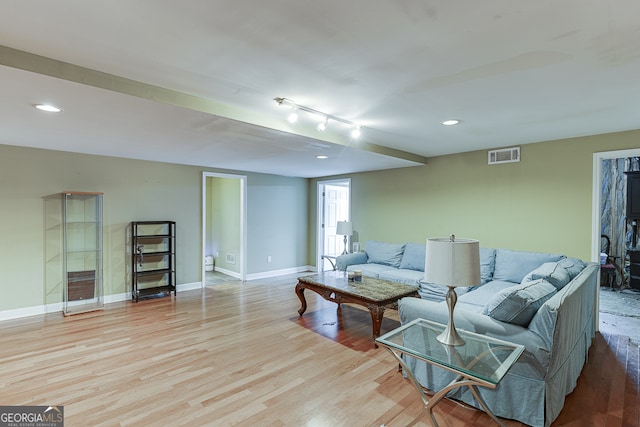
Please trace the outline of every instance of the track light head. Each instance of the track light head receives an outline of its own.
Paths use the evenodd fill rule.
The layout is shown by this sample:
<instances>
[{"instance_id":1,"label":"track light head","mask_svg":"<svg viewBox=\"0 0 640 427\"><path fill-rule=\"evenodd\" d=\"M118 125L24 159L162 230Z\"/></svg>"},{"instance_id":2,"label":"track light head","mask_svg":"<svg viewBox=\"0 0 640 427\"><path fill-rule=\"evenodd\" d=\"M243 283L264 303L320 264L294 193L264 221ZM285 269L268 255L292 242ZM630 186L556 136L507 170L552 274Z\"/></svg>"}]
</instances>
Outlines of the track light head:
<instances>
[{"instance_id":1,"label":"track light head","mask_svg":"<svg viewBox=\"0 0 640 427\"><path fill-rule=\"evenodd\" d=\"M323 123L322 121L319 125L318 123L317 130L320 131L324 131L326 128L328 124L329 118L327 117Z\"/></svg>"},{"instance_id":2,"label":"track light head","mask_svg":"<svg viewBox=\"0 0 640 427\"><path fill-rule=\"evenodd\" d=\"M293 124L294 123L298 120L298 117L297 108L293 108L295 109L290 113L288 117L288 121Z\"/></svg>"}]
</instances>

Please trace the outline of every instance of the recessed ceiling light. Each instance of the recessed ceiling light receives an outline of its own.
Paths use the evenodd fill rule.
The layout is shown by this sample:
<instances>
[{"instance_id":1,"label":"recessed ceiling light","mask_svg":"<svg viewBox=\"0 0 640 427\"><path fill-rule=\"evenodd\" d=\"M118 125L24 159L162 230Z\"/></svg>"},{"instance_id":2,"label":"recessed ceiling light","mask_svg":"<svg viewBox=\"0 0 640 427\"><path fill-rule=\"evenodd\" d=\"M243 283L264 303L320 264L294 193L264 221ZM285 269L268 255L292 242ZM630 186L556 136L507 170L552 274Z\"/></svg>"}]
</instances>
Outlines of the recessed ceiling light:
<instances>
[{"instance_id":1,"label":"recessed ceiling light","mask_svg":"<svg viewBox=\"0 0 640 427\"><path fill-rule=\"evenodd\" d=\"M316 155L316 158L319 159L326 159L329 157L326 155Z\"/></svg>"},{"instance_id":2,"label":"recessed ceiling light","mask_svg":"<svg viewBox=\"0 0 640 427\"><path fill-rule=\"evenodd\" d=\"M441 122L442 125L449 126L456 125L461 123L461 120L457 119L451 119Z\"/></svg>"},{"instance_id":3,"label":"recessed ceiling light","mask_svg":"<svg viewBox=\"0 0 640 427\"><path fill-rule=\"evenodd\" d=\"M36 104L33 106L37 109L48 112L60 112L63 110L51 104Z\"/></svg>"}]
</instances>

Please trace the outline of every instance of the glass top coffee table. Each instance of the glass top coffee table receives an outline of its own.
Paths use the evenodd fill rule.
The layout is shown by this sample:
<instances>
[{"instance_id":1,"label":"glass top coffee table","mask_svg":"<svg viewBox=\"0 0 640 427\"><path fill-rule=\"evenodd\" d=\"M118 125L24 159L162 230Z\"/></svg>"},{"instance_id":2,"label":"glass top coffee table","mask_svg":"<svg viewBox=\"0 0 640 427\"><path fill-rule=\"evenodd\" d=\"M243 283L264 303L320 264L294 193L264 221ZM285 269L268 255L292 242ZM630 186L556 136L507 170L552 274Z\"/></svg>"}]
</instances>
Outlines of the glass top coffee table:
<instances>
[{"instance_id":1,"label":"glass top coffee table","mask_svg":"<svg viewBox=\"0 0 640 427\"><path fill-rule=\"evenodd\" d=\"M433 407L453 389L465 386L469 387L474 397L488 415L500 425L505 426L490 410L478 392L476 386L495 388L524 350L524 346L496 339L482 335L458 329L458 333L465 340L465 344L457 346L446 345L437 340L437 336L444 330L445 325L422 319L417 319L379 337L376 341L391 352L396 358L417 389L434 426L438 425L433 413ZM457 374L453 381L428 399L424 390L402 358L403 354L442 368Z\"/></svg>"}]
</instances>

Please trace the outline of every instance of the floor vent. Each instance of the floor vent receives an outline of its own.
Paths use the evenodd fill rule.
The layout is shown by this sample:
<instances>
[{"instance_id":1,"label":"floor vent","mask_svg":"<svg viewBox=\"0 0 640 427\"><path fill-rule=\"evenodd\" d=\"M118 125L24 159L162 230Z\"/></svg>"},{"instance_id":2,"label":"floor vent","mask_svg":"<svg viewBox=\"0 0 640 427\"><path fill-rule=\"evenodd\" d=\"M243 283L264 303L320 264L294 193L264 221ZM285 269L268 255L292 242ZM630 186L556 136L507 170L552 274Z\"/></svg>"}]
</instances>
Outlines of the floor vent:
<instances>
[{"instance_id":1,"label":"floor vent","mask_svg":"<svg viewBox=\"0 0 640 427\"><path fill-rule=\"evenodd\" d=\"M520 147L512 147L496 150L488 151L488 164L490 165L515 162L520 162Z\"/></svg>"}]
</instances>

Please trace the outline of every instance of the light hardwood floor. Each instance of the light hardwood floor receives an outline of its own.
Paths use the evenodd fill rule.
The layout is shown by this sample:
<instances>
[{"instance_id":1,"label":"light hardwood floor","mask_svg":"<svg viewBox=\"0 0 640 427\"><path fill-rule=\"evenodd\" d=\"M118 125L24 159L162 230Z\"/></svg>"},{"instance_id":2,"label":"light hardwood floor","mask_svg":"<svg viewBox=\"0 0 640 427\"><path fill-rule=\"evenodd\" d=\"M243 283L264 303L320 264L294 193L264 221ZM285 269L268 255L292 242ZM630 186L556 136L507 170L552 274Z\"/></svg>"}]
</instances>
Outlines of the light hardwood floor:
<instances>
[{"instance_id":1,"label":"light hardwood floor","mask_svg":"<svg viewBox=\"0 0 640 427\"><path fill-rule=\"evenodd\" d=\"M370 314L360 307L345 305L338 311L335 305L307 291L308 310L302 318L297 315L300 304L294 292L295 275L266 280L228 283L161 299L111 304L102 311L66 317L54 314L0 323L0 405L64 405L66 426L308 426L320 427L353 426L408 426L429 426L414 388L397 371L397 364L386 350L372 348ZM619 337L598 335L591 349L589 363L554 426L640 426L638 348ZM495 425L485 413L445 400L434 410L441 426ZM387 310L382 327L383 333L399 325L397 311ZM506 426L523 426L517 422L505 420Z\"/></svg>"}]
</instances>

